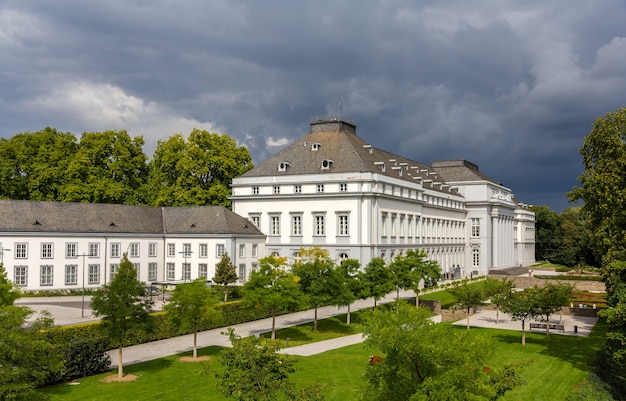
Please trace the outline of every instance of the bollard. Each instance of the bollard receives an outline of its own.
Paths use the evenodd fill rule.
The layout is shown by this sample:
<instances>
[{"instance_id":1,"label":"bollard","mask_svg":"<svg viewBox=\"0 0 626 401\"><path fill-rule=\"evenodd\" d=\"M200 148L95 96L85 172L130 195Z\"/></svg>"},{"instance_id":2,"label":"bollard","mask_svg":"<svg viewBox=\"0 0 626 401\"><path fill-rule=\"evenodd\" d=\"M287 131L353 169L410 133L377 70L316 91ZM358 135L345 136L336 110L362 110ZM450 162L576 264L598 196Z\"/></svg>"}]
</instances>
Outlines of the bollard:
<instances>
[{"instance_id":1,"label":"bollard","mask_svg":"<svg viewBox=\"0 0 626 401\"><path fill-rule=\"evenodd\" d=\"M576 324L574 327L574 333L577 334L578 332L578 327Z\"/></svg>"}]
</instances>

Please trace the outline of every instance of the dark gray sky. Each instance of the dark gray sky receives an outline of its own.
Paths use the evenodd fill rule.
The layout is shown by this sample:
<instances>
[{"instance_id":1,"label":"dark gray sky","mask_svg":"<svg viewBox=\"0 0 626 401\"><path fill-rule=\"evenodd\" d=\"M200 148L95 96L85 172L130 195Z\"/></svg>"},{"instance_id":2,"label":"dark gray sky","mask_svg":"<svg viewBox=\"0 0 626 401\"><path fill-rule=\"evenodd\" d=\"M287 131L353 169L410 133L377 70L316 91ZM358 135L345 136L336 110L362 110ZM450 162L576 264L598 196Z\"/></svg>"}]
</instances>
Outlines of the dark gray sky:
<instances>
[{"instance_id":1,"label":"dark gray sky","mask_svg":"<svg viewBox=\"0 0 626 401\"><path fill-rule=\"evenodd\" d=\"M0 0L0 136L8 138L20 132L41 130L47 126L79 135L84 132L125 129L133 136L144 136L146 155L151 156L157 142L175 133L187 134L195 127L231 135L248 147L256 164L308 132L311 118L341 114L358 125L357 133L372 145L428 164L439 159L467 159L479 165L481 171L512 189L517 197L527 204L548 205L559 212L569 206L564 193L576 185L583 166L578 151L595 118L626 104L626 1L620 0L430 1L353 1L118 0L96 1L72 0Z\"/></svg>"}]
</instances>

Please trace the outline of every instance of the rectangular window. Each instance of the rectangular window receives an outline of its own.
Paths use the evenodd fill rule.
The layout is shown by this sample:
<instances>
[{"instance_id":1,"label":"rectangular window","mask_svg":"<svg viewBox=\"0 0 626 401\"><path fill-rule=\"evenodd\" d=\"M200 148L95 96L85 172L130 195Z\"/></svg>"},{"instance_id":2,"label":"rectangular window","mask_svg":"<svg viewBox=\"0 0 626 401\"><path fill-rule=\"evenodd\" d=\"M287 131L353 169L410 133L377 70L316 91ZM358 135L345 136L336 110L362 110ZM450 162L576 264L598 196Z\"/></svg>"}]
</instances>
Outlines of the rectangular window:
<instances>
[{"instance_id":1,"label":"rectangular window","mask_svg":"<svg viewBox=\"0 0 626 401\"><path fill-rule=\"evenodd\" d=\"M53 243L42 243L41 246L41 258L44 259L49 259L53 258Z\"/></svg>"},{"instance_id":2,"label":"rectangular window","mask_svg":"<svg viewBox=\"0 0 626 401\"><path fill-rule=\"evenodd\" d=\"M208 274L208 265L205 263L200 263L198 266L198 277L201 278L207 278Z\"/></svg>"},{"instance_id":3,"label":"rectangular window","mask_svg":"<svg viewBox=\"0 0 626 401\"><path fill-rule=\"evenodd\" d=\"M302 186L300 185L295 185L294 188L294 193L301 193L302 191Z\"/></svg>"},{"instance_id":4,"label":"rectangular window","mask_svg":"<svg viewBox=\"0 0 626 401\"><path fill-rule=\"evenodd\" d=\"M254 214L256 215L250 215L250 219L253 224L258 228L260 227L260 215L258 214Z\"/></svg>"},{"instance_id":5,"label":"rectangular window","mask_svg":"<svg viewBox=\"0 0 626 401\"><path fill-rule=\"evenodd\" d=\"M217 244L216 247L216 258L222 258L225 254L225 245L223 244Z\"/></svg>"},{"instance_id":6,"label":"rectangular window","mask_svg":"<svg viewBox=\"0 0 626 401\"><path fill-rule=\"evenodd\" d=\"M88 256L91 257L99 257L99 252L100 244L98 243L89 243L89 252Z\"/></svg>"},{"instance_id":7,"label":"rectangular window","mask_svg":"<svg viewBox=\"0 0 626 401\"><path fill-rule=\"evenodd\" d=\"M150 242L148 245L148 257L157 257L157 243L155 242Z\"/></svg>"},{"instance_id":8,"label":"rectangular window","mask_svg":"<svg viewBox=\"0 0 626 401\"><path fill-rule=\"evenodd\" d=\"M175 280L175 264L170 262L171 263L167 263L166 268L166 279L169 280Z\"/></svg>"},{"instance_id":9,"label":"rectangular window","mask_svg":"<svg viewBox=\"0 0 626 401\"><path fill-rule=\"evenodd\" d=\"M245 244L240 244L239 247L239 257L241 258L245 258Z\"/></svg>"},{"instance_id":10,"label":"rectangular window","mask_svg":"<svg viewBox=\"0 0 626 401\"><path fill-rule=\"evenodd\" d=\"M252 194L257 195L259 194L259 187L257 186L253 186L252 189Z\"/></svg>"},{"instance_id":11,"label":"rectangular window","mask_svg":"<svg viewBox=\"0 0 626 401\"><path fill-rule=\"evenodd\" d=\"M324 236L325 234L325 216L323 215L314 215L314 235L317 236Z\"/></svg>"},{"instance_id":12,"label":"rectangular window","mask_svg":"<svg viewBox=\"0 0 626 401\"><path fill-rule=\"evenodd\" d=\"M156 281L157 279L157 263L153 262L152 262L148 264L148 281Z\"/></svg>"},{"instance_id":13,"label":"rectangular window","mask_svg":"<svg viewBox=\"0 0 626 401\"><path fill-rule=\"evenodd\" d=\"M110 254L112 258L119 258L120 256L121 243L111 243Z\"/></svg>"},{"instance_id":14,"label":"rectangular window","mask_svg":"<svg viewBox=\"0 0 626 401\"><path fill-rule=\"evenodd\" d=\"M473 267L480 267L480 254L479 250L476 249L472 251L472 263Z\"/></svg>"},{"instance_id":15,"label":"rectangular window","mask_svg":"<svg viewBox=\"0 0 626 401\"><path fill-rule=\"evenodd\" d=\"M89 264L88 267L88 284L99 284L100 282L100 265L98 264Z\"/></svg>"},{"instance_id":16,"label":"rectangular window","mask_svg":"<svg viewBox=\"0 0 626 401\"><path fill-rule=\"evenodd\" d=\"M204 243L203 244L199 244L199 257L202 258L207 258L208 256L208 244Z\"/></svg>"},{"instance_id":17,"label":"rectangular window","mask_svg":"<svg viewBox=\"0 0 626 401\"><path fill-rule=\"evenodd\" d=\"M347 192L347 184L345 183L340 183L339 188L340 192Z\"/></svg>"},{"instance_id":18,"label":"rectangular window","mask_svg":"<svg viewBox=\"0 0 626 401\"><path fill-rule=\"evenodd\" d=\"M280 216L278 215L271 215L270 218L270 235L272 235L276 236L280 235Z\"/></svg>"},{"instance_id":19,"label":"rectangular window","mask_svg":"<svg viewBox=\"0 0 626 401\"><path fill-rule=\"evenodd\" d=\"M480 219L478 218L472 218L471 221L471 236L474 237L479 237L480 235Z\"/></svg>"},{"instance_id":20,"label":"rectangular window","mask_svg":"<svg viewBox=\"0 0 626 401\"><path fill-rule=\"evenodd\" d=\"M251 271L257 271L258 269L258 264L256 263L252 263L251 266Z\"/></svg>"},{"instance_id":21,"label":"rectangular window","mask_svg":"<svg viewBox=\"0 0 626 401\"><path fill-rule=\"evenodd\" d=\"M258 258L258 246L257 244L253 244L252 247L252 257L256 258L257 256Z\"/></svg>"},{"instance_id":22,"label":"rectangular window","mask_svg":"<svg viewBox=\"0 0 626 401\"><path fill-rule=\"evenodd\" d=\"M397 236L396 235L396 223L397 215L394 213L392 213L391 218L391 222L390 235L393 237Z\"/></svg>"},{"instance_id":23,"label":"rectangular window","mask_svg":"<svg viewBox=\"0 0 626 401\"><path fill-rule=\"evenodd\" d=\"M273 186L273 194L280 194L280 186Z\"/></svg>"},{"instance_id":24,"label":"rectangular window","mask_svg":"<svg viewBox=\"0 0 626 401\"><path fill-rule=\"evenodd\" d=\"M182 268L183 266L183 274L182 278L184 281L188 281L191 280L191 264L189 263L183 263Z\"/></svg>"},{"instance_id":25,"label":"rectangular window","mask_svg":"<svg viewBox=\"0 0 626 401\"><path fill-rule=\"evenodd\" d=\"M41 265L40 268L41 268L40 275L40 285L43 286L52 286L53 284L53 272L54 268L53 265Z\"/></svg>"},{"instance_id":26,"label":"rectangular window","mask_svg":"<svg viewBox=\"0 0 626 401\"><path fill-rule=\"evenodd\" d=\"M137 242L131 242L129 248L129 257L130 257L134 258L139 257L139 243Z\"/></svg>"},{"instance_id":27,"label":"rectangular window","mask_svg":"<svg viewBox=\"0 0 626 401\"><path fill-rule=\"evenodd\" d=\"M174 243L168 243L167 246L167 256L170 257L175 257L176 254L175 253L176 248Z\"/></svg>"},{"instance_id":28,"label":"rectangular window","mask_svg":"<svg viewBox=\"0 0 626 401\"><path fill-rule=\"evenodd\" d=\"M77 277L78 265L72 264L65 266L65 285L76 285L77 283Z\"/></svg>"},{"instance_id":29,"label":"rectangular window","mask_svg":"<svg viewBox=\"0 0 626 401\"><path fill-rule=\"evenodd\" d=\"M341 236L348 236L349 234L349 221L348 217L350 217L346 214L342 214L338 215L338 235Z\"/></svg>"},{"instance_id":30,"label":"rectangular window","mask_svg":"<svg viewBox=\"0 0 626 401\"><path fill-rule=\"evenodd\" d=\"M24 265L19 265L14 267L14 284L17 286L27 286L28 283L27 278L27 273L28 267Z\"/></svg>"},{"instance_id":31,"label":"rectangular window","mask_svg":"<svg viewBox=\"0 0 626 401\"><path fill-rule=\"evenodd\" d=\"M116 273L119 268L119 264L110 264L110 280L111 278L112 280Z\"/></svg>"},{"instance_id":32,"label":"rectangular window","mask_svg":"<svg viewBox=\"0 0 626 401\"><path fill-rule=\"evenodd\" d=\"M191 256L192 252L191 248L191 244L187 243L186 243L184 244L183 245L182 256L187 258Z\"/></svg>"},{"instance_id":33,"label":"rectangular window","mask_svg":"<svg viewBox=\"0 0 626 401\"><path fill-rule=\"evenodd\" d=\"M28 254L28 244L26 243L16 243L15 248L15 258L18 259L26 259Z\"/></svg>"},{"instance_id":34,"label":"rectangular window","mask_svg":"<svg viewBox=\"0 0 626 401\"><path fill-rule=\"evenodd\" d=\"M133 267L135 268L137 275L137 280L140 280L140 263L133 263Z\"/></svg>"},{"instance_id":35,"label":"rectangular window","mask_svg":"<svg viewBox=\"0 0 626 401\"><path fill-rule=\"evenodd\" d=\"M76 258L77 256L77 243L66 243L66 258Z\"/></svg>"},{"instance_id":36,"label":"rectangular window","mask_svg":"<svg viewBox=\"0 0 626 401\"><path fill-rule=\"evenodd\" d=\"M317 192L324 192L324 184L317 184L316 187Z\"/></svg>"},{"instance_id":37,"label":"rectangular window","mask_svg":"<svg viewBox=\"0 0 626 401\"><path fill-rule=\"evenodd\" d=\"M298 214L299 215L291 215L292 225L291 235L294 236L301 236L302 234L302 216Z\"/></svg>"},{"instance_id":38,"label":"rectangular window","mask_svg":"<svg viewBox=\"0 0 626 401\"><path fill-rule=\"evenodd\" d=\"M243 282L247 281L246 280L246 265L244 264L240 264L239 267L239 272L238 279Z\"/></svg>"},{"instance_id":39,"label":"rectangular window","mask_svg":"<svg viewBox=\"0 0 626 401\"><path fill-rule=\"evenodd\" d=\"M381 234L384 238L385 237L388 235L387 223L388 219L388 215L386 212L381 214Z\"/></svg>"}]
</instances>

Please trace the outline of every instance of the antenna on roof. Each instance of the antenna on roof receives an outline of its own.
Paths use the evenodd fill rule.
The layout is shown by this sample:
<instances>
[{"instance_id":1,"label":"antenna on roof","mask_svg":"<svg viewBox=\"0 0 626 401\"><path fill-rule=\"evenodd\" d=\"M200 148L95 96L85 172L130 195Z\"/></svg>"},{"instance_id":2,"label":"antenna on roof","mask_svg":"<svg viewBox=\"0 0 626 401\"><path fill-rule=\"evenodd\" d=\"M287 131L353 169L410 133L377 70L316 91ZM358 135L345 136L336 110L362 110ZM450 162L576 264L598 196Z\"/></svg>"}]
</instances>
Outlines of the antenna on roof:
<instances>
[{"instance_id":1,"label":"antenna on roof","mask_svg":"<svg viewBox=\"0 0 626 401\"><path fill-rule=\"evenodd\" d=\"M341 96L339 100L340 116L340 121L342 121L342 100Z\"/></svg>"}]
</instances>

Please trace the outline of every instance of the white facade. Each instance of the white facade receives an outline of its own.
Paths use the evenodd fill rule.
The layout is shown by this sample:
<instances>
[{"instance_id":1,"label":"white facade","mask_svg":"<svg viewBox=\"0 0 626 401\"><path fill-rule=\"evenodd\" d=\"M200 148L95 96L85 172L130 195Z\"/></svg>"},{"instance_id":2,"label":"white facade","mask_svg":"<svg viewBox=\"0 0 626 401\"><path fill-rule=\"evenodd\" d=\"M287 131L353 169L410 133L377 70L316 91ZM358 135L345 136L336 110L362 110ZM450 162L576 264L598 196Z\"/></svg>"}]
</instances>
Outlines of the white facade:
<instances>
[{"instance_id":1,"label":"white facade","mask_svg":"<svg viewBox=\"0 0 626 401\"><path fill-rule=\"evenodd\" d=\"M138 270L138 279L147 284L158 282L183 282L203 277L210 281L214 276L216 264L220 261L223 254L228 253L235 268L240 282L246 281L250 271L257 267L258 258L265 255L265 236L255 228L247 227L248 222L224 208L219 208L217 213L211 212L216 207L196 208L163 208L163 213L149 213L139 218L156 220L147 223L144 231L119 227L118 231L131 232L99 232L88 229L81 232L68 232L65 228L51 231L47 229L46 217L56 213L65 215L66 210L60 210L57 205L76 210L72 218L78 221L104 205L63 204L48 202L0 201L0 207L6 212L16 212L22 210L25 215L32 214L34 209L43 209L41 215L28 221L43 222L35 225L31 231L24 230L25 224L4 224L4 229L0 230L0 261L5 267L9 279L24 290L64 290L68 289L97 288L110 281L125 253ZM217 231L207 226L226 214L231 229ZM179 223L180 218L167 217L174 211L193 222L184 233L185 225L167 224L168 219ZM112 223L99 217L86 217L89 227L101 225L106 230ZM115 205L117 212L122 211L118 221L124 221L125 205ZM155 233L150 227L160 227L161 232ZM137 214L138 207L133 207L131 214ZM139 208L139 213L146 209L155 208ZM170 228L171 233L162 227Z\"/></svg>"},{"instance_id":2,"label":"white facade","mask_svg":"<svg viewBox=\"0 0 626 401\"><path fill-rule=\"evenodd\" d=\"M294 258L301 248L319 246L328 250L334 259L355 258L365 265L374 257L382 257L388 261L409 249L423 248L431 259L438 261L444 272L456 271L463 275L487 273L490 269L511 267L534 262L534 239L529 231L534 227L534 214L514 201L510 190L485 178L474 181L461 180L452 182L444 179L445 175L454 176L457 168L478 168L470 163L465 164L440 162L441 170L375 149L358 138L353 124L332 120L312 124L310 133L242 176L233 180L232 206L234 212L248 219L267 235L267 253Z\"/></svg>"}]
</instances>

